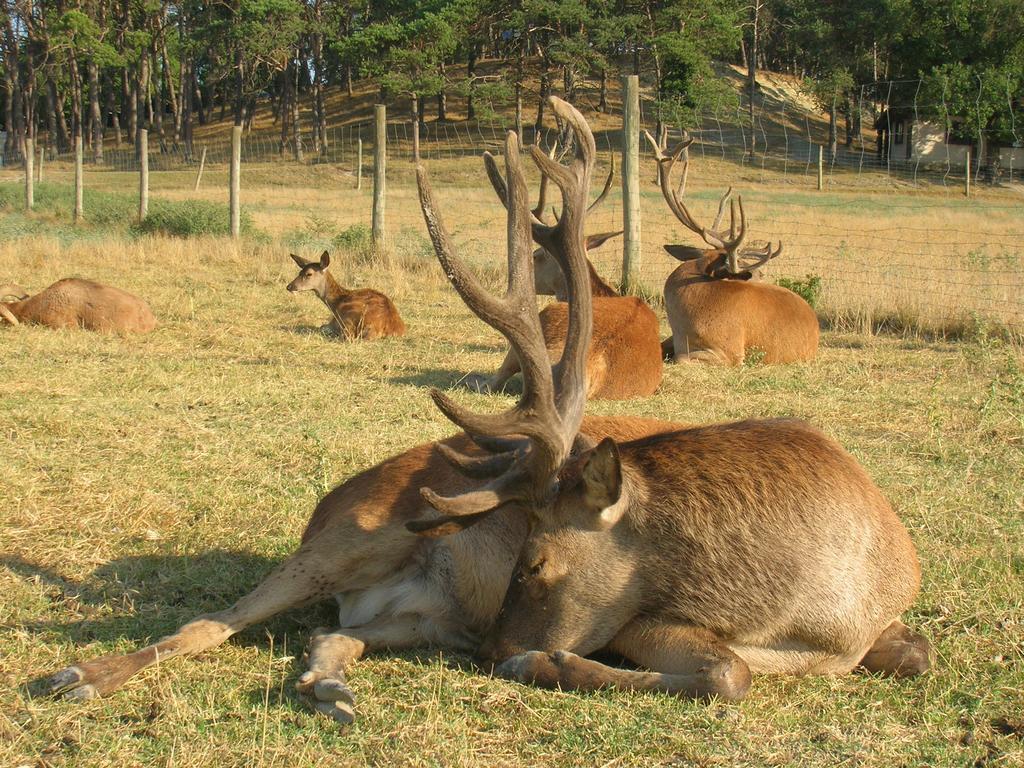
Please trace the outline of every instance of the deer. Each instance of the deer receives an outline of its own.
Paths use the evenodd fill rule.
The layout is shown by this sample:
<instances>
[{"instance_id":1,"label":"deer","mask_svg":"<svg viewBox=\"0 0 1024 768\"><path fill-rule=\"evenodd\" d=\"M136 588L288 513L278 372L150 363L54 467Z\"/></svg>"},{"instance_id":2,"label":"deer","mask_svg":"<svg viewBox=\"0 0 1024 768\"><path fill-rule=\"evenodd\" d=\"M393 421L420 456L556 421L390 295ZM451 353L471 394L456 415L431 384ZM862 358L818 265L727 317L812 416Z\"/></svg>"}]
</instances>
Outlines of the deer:
<instances>
[{"instance_id":1,"label":"deer","mask_svg":"<svg viewBox=\"0 0 1024 768\"><path fill-rule=\"evenodd\" d=\"M504 510L460 536L445 538L421 536L408 530L405 524L420 520L430 508L420 492L426 484L448 495L471 490L473 469L454 462L466 455L487 464L493 459L473 442L484 438L461 433L442 440L415 446L351 477L324 496L315 507L295 551L230 607L194 618L168 636L128 654L115 654L76 663L38 680L32 689L73 702L111 695L134 676L155 664L212 650L238 632L286 610L331 599L338 605L338 627L317 629L310 638L306 670L297 681L298 694L316 712L344 727L356 719L355 699L347 678L356 662L367 653L433 647L472 654L495 621L528 529L526 510ZM587 416L580 430L590 441L609 436L621 441L677 429L681 425L653 419ZM515 184L509 220L519 226L521 189ZM506 141L506 162L518 164L519 148L513 133ZM530 300L522 306L539 322L531 286ZM562 113L570 108L556 101Z\"/></svg>"},{"instance_id":2,"label":"deer","mask_svg":"<svg viewBox=\"0 0 1024 768\"><path fill-rule=\"evenodd\" d=\"M527 534L498 617L477 652L503 677L545 687L588 691L608 687L737 701L749 693L753 674L845 674L856 668L898 676L920 675L931 666L930 643L900 620L920 590L920 566L911 537L884 496L851 454L816 428L795 419L756 419L680 429L623 442L609 436L595 443L581 433L587 396L586 370L593 311L582 226L596 147L583 116L564 103L553 101L562 118L574 126L578 148L569 167L557 166L538 151L532 157L562 190L563 214L554 227L530 216L515 141L508 142L509 286L504 297L490 295L459 258L443 224L424 169L418 170L421 204L435 251L454 287L475 314L507 337L522 364L525 388L517 404L503 413L477 413L436 391L433 400L447 418L491 452L489 457L454 455L449 457L479 482L463 494L443 494L428 486L421 493L433 511L406 527L422 536L455 538L507 508L526 513ZM556 257L566 278L569 319L564 354L553 371L538 318L529 308L534 292L529 252L530 237ZM643 669L620 669L586 657L601 650L620 654Z\"/></svg>"},{"instance_id":3,"label":"deer","mask_svg":"<svg viewBox=\"0 0 1024 768\"><path fill-rule=\"evenodd\" d=\"M505 298L490 296L455 256L423 166L416 168L420 203L438 257L455 288L476 314L506 335L522 356L525 384L519 402L506 414L481 416L463 409L444 392L431 392L435 404L464 431L445 440L420 445L356 475L326 495L315 508L297 550L232 607L193 619L169 636L130 654L107 656L70 666L39 682L44 690L73 701L109 695L138 672L159 662L212 649L246 627L294 607L334 597L339 605L339 629L314 631L298 691L315 709L343 725L354 721L354 697L345 675L366 652L435 646L499 657L510 644L511 618L519 588L510 580L554 575L546 562L534 561L539 530L530 530L550 509L549 496L587 516L606 498L583 494L591 478L603 478L602 446L615 445L620 461L620 500L598 512L602 539L640 508L677 502L663 494L652 500L636 485L649 470L630 446L660 439L671 447L689 432L684 425L635 417L585 417L585 368L592 307L583 268L583 202L595 145L583 116L564 100L548 97L553 110L569 122L577 137L576 159L555 176L554 162L543 166L559 183L566 201L560 223L540 230L530 216L516 133L506 135L505 162L508 181L509 278ZM636 618L606 645L631 648L632 658L651 672L586 667L583 677L565 675L564 659L576 664L597 664L564 651L531 650L502 659L498 673L543 684L661 690L684 696L741 695L743 686L713 655L711 667L693 666L692 634L701 649L711 648L717 624L703 632ZM841 572L858 557L882 560L893 578L914 576L913 546L891 511L879 506L879 519L868 519L845 540L831 540L816 565L837 549L840 560L816 596L826 601L808 617L782 610L773 620L805 618L822 632L851 630L851 621L824 627L845 605L826 602L836 578L869 602L873 596L855 588L881 573ZM710 442L719 448L714 473L698 474L680 470L671 454L665 463L677 485L705 501L771 502L769 516L779 509L771 494L790 477L772 481L775 473L806 468L774 467L713 436L713 427L688 438L698 452ZM535 303L529 244L531 235L555 255L567 275L570 322L562 363L551 368ZM858 662L867 670L907 676L927 669L927 642L894 619ZM782 570L728 573L726 583L753 592L775 582L775 590L803 590L815 580L789 560ZM746 549L732 546L728 538L758 534L751 529L718 531L712 505L700 510L694 525L725 547L708 567L757 566ZM893 581L873 595L877 611L866 619L849 604L854 620L879 626L917 587ZM806 482L786 497L792 504L811 506L829 493L812 475L835 471L813 455ZM808 440L824 441L843 470L858 475L871 502L881 504L880 495L849 455L811 428L803 427ZM622 591L616 582L615 591L552 607L570 622L574 613L614 602ZM584 565L600 584L609 571L618 578L637 564L626 556ZM842 500L813 515L841 536ZM588 555L587 534L577 532L567 557ZM738 520L743 525L759 519L763 513L744 509ZM800 521L786 516L776 521L780 535ZM694 604L694 617L717 606L713 601ZM720 462L727 475L720 489L712 484ZM743 483L727 485L742 472L757 472ZM885 530L893 541L875 541L870 534ZM526 637L512 645L541 647ZM731 428L743 439L746 422ZM693 676L707 682L702 689L691 683ZM554 664L558 675L540 675ZM774 437L763 450L776 451ZM547 155L531 151L535 163ZM670 569L685 578L675 561ZM750 642L770 643L768 635ZM549 563L560 566L556 552Z\"/></svg>"},{"instance_id":4,"label":"deer","mask_svg":"<svg viewBox=\"0 0 1024 768\"><path fill-rule=\"evenodd\" d=\"M658 319L652 309L639 297L622 295L602 279L588 258L587 267L594 311L592 336L587 367L588 398L616 400L650 396L656 391L662 380L663 358ZM562 357L568 325L568 313L566 285L560 266L552 254L541 246L532 252L536 294L553 296L557 300L540 311L541 326L551 362L555 365ZM472 375L465 379L466 387L480 392L498 392L521 370L518 358L510 348L498 370L490 377ZM508 195L495 159L490 153L485 153L484 158L489 177L499 198L504 202ZM618 231L589 235L584 242L587 251L595 249L622 232ZM539 221L545 206L548 178L542 175L538 202L531 214ZM601 203L608 194L614 175L613 165L602 192L588 207L588 213Z\"/></svg>"},{"instance_id":5,"label":"deer","mask_svg":"<svg viewBox=\"0 0 1024 768\"><path fill-rule=\"evenodd\" d=\"M405 333L406 327L391 299L383 293L372 289L347 289L341 286L328 271L330 260L329 252L325 250L318 261L307 260L295 254L289 255L299 268L299 274L286 286L289 292L313 291L331 312L332 320L320 328L321 332L330 335L337 335L347 341L359 339L371 340L392 336L401 336Z\"/></svg>"},{"instance_id":6,"label":"deer","mask_svg":"<svg viewBox=\"0 0 1024 768\"><path fill-rule=\"evenodd\" d=\"M710 228L700 225L681 199L688 167L688 148L693 139L686 136L668 156L647 132L658 165L660 188L670 210L687 229L699 235L710 248L706 249L682 245L666 245L664 250L683 263L666 279L664 290L665 309L673 335L662 344L664 356L676 362L705 362L714 364L737 365L742 364L751 350L760 350L763 354L762 362L770 364L813 360L817 352L820 331L816 313L801 296L783 287L757 281L757 271L782 253L782 243L773 252L770 241L763 249L741 249L746 233L746 221L741 197L733 201L731 186L721 197L716 218ZM678 190L673 189L671 178L675 165L682 155L683 167ZM729 231L719 229L727 206L730 214Z\"/></svg>"},{"instance_id":7,"label":"deer","mask_svg":"<svg viewBox=\"0 0 1024 768\"><path fill-rule=\"evenodd\" d=\"M79 278L63 278L32 296L19 286L11 284L0 288L0 300L14 297L15 301L0 301L0 319L13 326L22 323L42 325L55 329L68 328L80 328L103 333L148 333L156 327L156 320L148 304L138 297L118 288Z\"/></svg>"}]
</instances>

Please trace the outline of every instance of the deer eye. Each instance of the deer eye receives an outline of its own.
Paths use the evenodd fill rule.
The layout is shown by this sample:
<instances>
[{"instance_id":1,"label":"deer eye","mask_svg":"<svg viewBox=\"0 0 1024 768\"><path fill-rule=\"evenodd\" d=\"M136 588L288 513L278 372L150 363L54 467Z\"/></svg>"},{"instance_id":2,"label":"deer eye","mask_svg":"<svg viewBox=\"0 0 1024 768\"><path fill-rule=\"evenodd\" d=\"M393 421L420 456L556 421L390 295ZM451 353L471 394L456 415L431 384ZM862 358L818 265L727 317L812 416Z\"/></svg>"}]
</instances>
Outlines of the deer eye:
<instances>
[{"instance_id":1,"label":"deer eye","mask_svg":"<svg viewBox=\"0 0 1024 768\"><path fill-rule=\"evenodd\" d=\"M529 575L533 577L539 576L542 571L545 564L546 560L542 559L535 562L528 570Z\"/></svg>"}]
</instances>

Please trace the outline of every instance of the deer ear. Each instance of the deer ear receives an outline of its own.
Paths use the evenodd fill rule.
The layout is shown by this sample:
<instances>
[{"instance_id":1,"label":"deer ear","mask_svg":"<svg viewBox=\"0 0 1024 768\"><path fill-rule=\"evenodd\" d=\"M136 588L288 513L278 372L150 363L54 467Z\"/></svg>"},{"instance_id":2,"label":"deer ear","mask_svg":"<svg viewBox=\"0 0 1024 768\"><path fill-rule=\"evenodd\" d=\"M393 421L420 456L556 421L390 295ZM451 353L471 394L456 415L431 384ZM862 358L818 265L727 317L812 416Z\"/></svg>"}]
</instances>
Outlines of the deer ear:
<instances>
[{"instance_id":1,"label":"deer ear","mask_svg":"<svg viewBox=\"0 0 1024 768\"><path fill-rule=\"evenodd\" d=\"M300 269L305 267L313 263L295 254L289 254L291 258L297 265Z\"/></svg>"},{"instance_id":2,"label":"deer ear","mask_svg":"<svg viewBox=\"0 0 1024 768\"><path fill-rule=\"evenodd\" d=\"M326 249L321 255L319 264L321 269L325 269L329 266L330 262L330 257L329 253Z\"/></svg>"},{"instance_id":3,"label":"deer ear","mask_svg":"<svg viewBox=\"0 0 1024 768\"><path fill-rule=\"evenodd\" d=\"M620 458L616 443L610 438L604 438L584 460L585 464L582 471L583 501L590 511L597 513L596 525L600 528L609 528L618 522L625 510L625 504L621 503L622 477Z\"/></svg>"},{"instance_id":4,"label":"deer ear","mask_svg":"<svg viewBox=\"0 0 1024 768\"><path fill-rule=\"evenodd\" d=\"M673 244L664 244L664 248L668 254L680 261L685 262L699 259L705 255L706 251L697 247Z\"/></svg>"},{"instance_id":5,"label":"deer ear","mask_svg":"<svg viewBox=\"0 0 1024 768\"><path fill-rule=\"evenodd\" d=\"M602 233L587 236L585 244L586 251L598 248L610 239L623 234L622 230L618 231Z\"/></svg>"}]
</instances>

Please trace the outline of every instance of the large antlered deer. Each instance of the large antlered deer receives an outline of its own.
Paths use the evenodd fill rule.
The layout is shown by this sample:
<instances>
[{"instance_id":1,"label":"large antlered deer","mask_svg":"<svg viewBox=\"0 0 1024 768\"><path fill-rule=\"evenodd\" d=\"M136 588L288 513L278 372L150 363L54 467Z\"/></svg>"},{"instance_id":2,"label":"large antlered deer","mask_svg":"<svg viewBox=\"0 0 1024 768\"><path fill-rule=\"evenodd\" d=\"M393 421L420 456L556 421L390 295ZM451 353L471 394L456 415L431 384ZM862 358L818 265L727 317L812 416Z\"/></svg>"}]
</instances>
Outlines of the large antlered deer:
<instances>
[{"instance_id":1,"label":"large antlered deer","mask_svg":"<svg viewBox=\"0 0 1024 768\"><path fill-rule=\"evenodd\" d=\"M346 340L362 339L366 340L403 335L406 328L394 304L388 296L374 289L347 289L341 286L329 272L330 257L328 252L324 250L319 261L310 261L294 254L289 255L300 268L298 276L287 285L289 292L313 291L332 313L332 320L320 328L322 332L340 336Z\"/></svg>"},{"instance_id":2,"label":"large antlered deer","mask_svg":"<svg viewBox=\"0 0 1024 768\"><path fill-rule=\"evenodd\" d=\"M585 372L592 311L582 225L595 145L582 116L564 102L554 101L556 111L576 128L578 150L567 169L532 153L563 192L563 214L555 227L530 219L514 141L508 142L509 288L505 298L489 296L456 257L422 170L419 174L422 206L437 254L458 292L474 312L508 338L524 368L524 392L517 406L502 414L476 414L435 392L434 400L448 419L496 450L489 459L452 456L452 460L489 479L466 493L445 496L426 488L423 496L439 514L410 524L411 529L428 536L451 535L484 523L507 504L529 513L529 532L497 622L480 651L500 663L499 674L542 685L584 689L612 686L737 699L747 694L751 672L844 674L857 666L902 676L923 672L930 664L928 643L898 620L918 592L920 573L914 545L891 507L854 458L818 430L795 420L749 421L680 430L621 443L610 437L578 453L586 394ZM528 249L531 236L558 259L568 283L569 327L562 363L552 373L537 316L527 310L534 294ZM617 652L650 671L619 670L582 657L605 648Z\"/></svg>"},{"instance_id":3,"label":"large antlered deer","mask_svg":"<svg viewBox=\"0 0 1024 768\"><path fill-rule=\"evenodd\" d=\"M814 359L819 339L819 324L815 312L802 297L783 287L750 280L757 270L781 253L782 244L773 252L770 243L763 249L739 250L746 235L746 222L741 198L739 204L739 227L736 218L737 201L731 200L732 188L728 189L721 199L714 223L709 229L699 224L682 201L680 193L673 189L671 178L676 162L684 156L680 188L684 185L688 158L685 153L692 139L685 138L668 157L650 134L646 134L658 160L660 186L668 207L682 224L700 236L712 248L704 249L679 245L665 245L669 254L683 262L666 280L664 291L666 312L673 334L664 343L665 356L678 362L699 361L730 365L742 364L749 350L761 350L764 363L786 363ZM730 212L730 226L728 232L719 229L727 204Z\"/></svg>"},{"instance_id":4,"label":"large antlered deer","mask_svg":"<svg viewBox=\"0 0 1024 768\"><path fill-rule=\"evenodd\" d=\"M0 302L0 325L4 322L16 325L23 323L44 325L53 328L78 328L107 333L147 333L156 327L156 319L145 301L123 290L88 280L75 278L65 278L56 282L37 294L30 296L17 285L8 285L0 288L0 298L15 297L16 301Z\"/></svg>"},{"instance_id":5,"label":"large antlered deer","mask_svg":"<svg viewBox=\"0 0 1024 768\"><path fill-rule=\"evenodd\" d=\"M595 399L624 399L649 396L655 392L661 382L663 371L663 357L657 316L642 299L632 296L622 296L602 279L588 258L587 267L591 294L593 298L593 330L588 356L586 375L588 397ZM552 365L562 358L568 326L568 312L566 284L561 268L552 254L541 246L532 251L537 295L553 295L557 300L540 311L541 328ZM466 378L466 386L479 391L499 391L521 368L514 350L510 349L498 370L490 377L474 375ZM504 202L508 199L505 184L492 155L486 152L484 157L489 177L500 199ZM548 179L545 175L541 181L538 203L532 211L533 218L540 222L544 209ZM586 250L594 249L622 232L610 232L587 236L585 243ZM605 198L610 188L614 172L613 168L600 195L588 208L588 213Z\"/></svg>"},{"instance_id":6,"label":"large antlered deer","mask_svg":"<svg viewBox=\"0 0 1024 768\"><path fill-rule=\"evenodd\" d=\"M224 610L198 617L167 637L130 654L106 656L65 668L42 682L47 691L66 698L85 699L110 694L141 670L175 656L195 654L217 646L245 628L293 607L335 597L339 605L339 629L317 632L311 642L308 671L298 680L298 688L316 709L345 724L354 718L353 698L346 682L345 671L366 652L433 645L472 653L495 621L527 530L527 512L510 507L490 516L488 520L457 537L424 538L407 531L406 524L419 519L430 510L420 493L425 484L449 495L469 491L475 482L451 466L450 458L474 450L472 440L463 433L439 442L420 445L360 473L333 490L319 502L303 534L298 550L269 574L255 589ZM680 428L676 424L646 419L588 417L580 430L590 442L610 435L620 441ZM505 160L519 168L518 141L509 137ZM538 322L531 278L523 311ZM520 185L516 183L510 221L521 222ZM582 238L582 219L570 217ZM493 459L481 453L485 468ZM522 275L516 260L516 281Z\"/></svg>"},{"instance_id":7,"label":"large antlered deer","mask_svg":"<svg viewBox=\"0 0 1024 768\"><path fill-rule=\"evenodd\" d=\"M297 552L231 608L193 620L169 637L129 655L110 656L66 668L48 679L49 690L74 699L105 695L154 662L212 648L240 630L288 608L337 595L341 629L316 634L299 688L319 710L347 723L354 716L344 671L368 650L438 645L471 650L494 623L504 595L506 608L487 646L493 656L514 645L511 622L524 590L537 596L538 608L562 612L543 624L579 626L587 639L575 643L563 632L547 644L532 635L537 617L521 624L522 648L583 650L583 646L628 648L630 657L656 673L617 671L568 654L530 654L511 659L502 671L549 684L659 688L686 695L743 695L746 665L722 645L727 636L750 641L736 650L757 669L773 669L772 643L791 655L806 647L824 660L849 651L836 637L870 649L848 663L905 675L927 667L927 644L895 619L916 591L917 573L913 548L896 518L855 462L836 445L808 427L762 422L686 431L673 424L633 418L584 419L585 388L583 379L592 308L583 265L584 196L593 160L594 141L580 113L554 97L551 106L577 132L577 156L571 168L543 165L563 190L565 212L556 227L533 226L535 237L557 257L568 277L570 320L564 361L552 372L535 311L527 195L515 133L507 136L505 161L509 183L509 289L504 299L489 296L454 257L424 171L418 168L421 202L436 251L454 285L476 313L504 333L522 354L525 393L510 413L488 417L465 412L441 393L432 393L438 406L479 442L512 450L475 455L466 434L412 449L352 478L319 502ZM615 465L621 474L614 504L609 502L605 469ZM667 536L662 560L645 561L652 539ZM568 551L548 550L537 560L538 547L560 533ZM664 593L649 591L642 579L663 571ZM523 582L505 593L517 558ZM572 459L571 448L600 441L598 448ZM469 477L506 471L483 486ZM612 639L596 645L596 620ZM614 550L613 557L594 562L595 549ZM425 500L445 513L424 518ZM690 552L672 549L691 534ZM575 516L553 527L554 513ZM575 563L584 568L578 576L567 571ZM577 594L560 594L563 582Z\"/></svg>"}]
</instances>

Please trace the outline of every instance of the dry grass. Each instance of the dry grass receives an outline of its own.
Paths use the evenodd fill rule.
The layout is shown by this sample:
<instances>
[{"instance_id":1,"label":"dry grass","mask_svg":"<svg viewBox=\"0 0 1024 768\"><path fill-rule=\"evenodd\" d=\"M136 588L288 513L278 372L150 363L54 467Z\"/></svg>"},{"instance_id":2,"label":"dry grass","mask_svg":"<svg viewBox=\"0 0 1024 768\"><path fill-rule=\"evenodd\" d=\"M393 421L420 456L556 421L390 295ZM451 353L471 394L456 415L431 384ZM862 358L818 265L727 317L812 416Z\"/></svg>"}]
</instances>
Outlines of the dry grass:
<instances>
[{"instance_id":1,"label":"dry grass","mask_svg":"<svg viewBox=\"0 0 1024 768\"><path fill-rule=\"evenodd\" d=\"M147 671L109 699L78 705L29 698L24 681L80 659L133 647L240 596L295 546L304 521L324 491L392 453L451 431L425 394L427 385L448 386L467 372L494 369L504 345L453 297L436 268L408 256L386 267L341 259L346 278L392 292L410 328L406 338L347 345L310 332L327 319L319 301L283 290L294 270L282 246L209 240L42 238L7 239L0 247L0 283L13 276L33 289L69 273L111 282L148 298L162 324L151 336L124 338L26 327L1 329L0 538L0 765L62 766L395 764L400 765L1021 765L1024 761L1020 704L1024 695L1024 362L1018 349L988 335L960 344L825 332L820 360L810 366L714 368L671 365L656 396L627 404L592 402L591 410L696 422L788 414L818 423L858 457L895 504L918 546L924 571L924 588L907 621L930 636L939 655L934 673L909 683L867 678L758 678L749 699L739 705L699 704L654 695L552 693L494 680L475 672L468 659L437 652L374 656L352 673L361 720L346 733L307 711L291 691L310 630L331 621L329 608L298 611L244 633L218 650ZM296 217L274 225L281 235L303 221L302 205L326 210L345 193L296 191Z\"/></svg>"},{"instance_id":2,"label":"dry grass","mask_svg":"<svg viewBox=\"0 0 1024 768\"><path fill-rule=\"evenodd\" d=\"M769 279L817 274L822 278L821 315L833 328L862 332L876 329L941 337L958 337L992 327L1017 336L1024 332L1024 217L1019 197L993 190L967 201L952 190L927 192L885 189L819 193L797 183L801 177L785 177L719 160L695 158L687 193L698 219L710 225L720 193L731 183L743 194L748 217L749 242L782 240L786 251L768 270ZM331 165L304 167L283 163L245 166L243 201L258 230L293 247L331 247L333 236L349 227L369 224L370 179L357 191L349 168ZM466 158L434 160L428 164L463 252L483 266L502 262L503 212L482 177L478 159ZM663 280L678 264L661 250L664 243L700 241L672 219L652 180L644 179L642 202L643 240L641 271L647 295L658 296ZM389 164L387 219L393 249L405 258L432 259L418 206L410 162L398 158ZM212 167L198 193L192 191L192 173L183 171L152 174L152 198L174 200L202 199L226 204L226 171ZM621 198L617 189L591 217L592 231L621 229ZM96 172L88 174L87 186L104 191L130 191L137 180L133 173ZM612 240L593 256L601 271L614 279L620 272L621 241ZM50 168L48 179L70 183L66 169ZM0 179L13 180L17 173L8 171Z\"/></svg>"}]
</instances>

